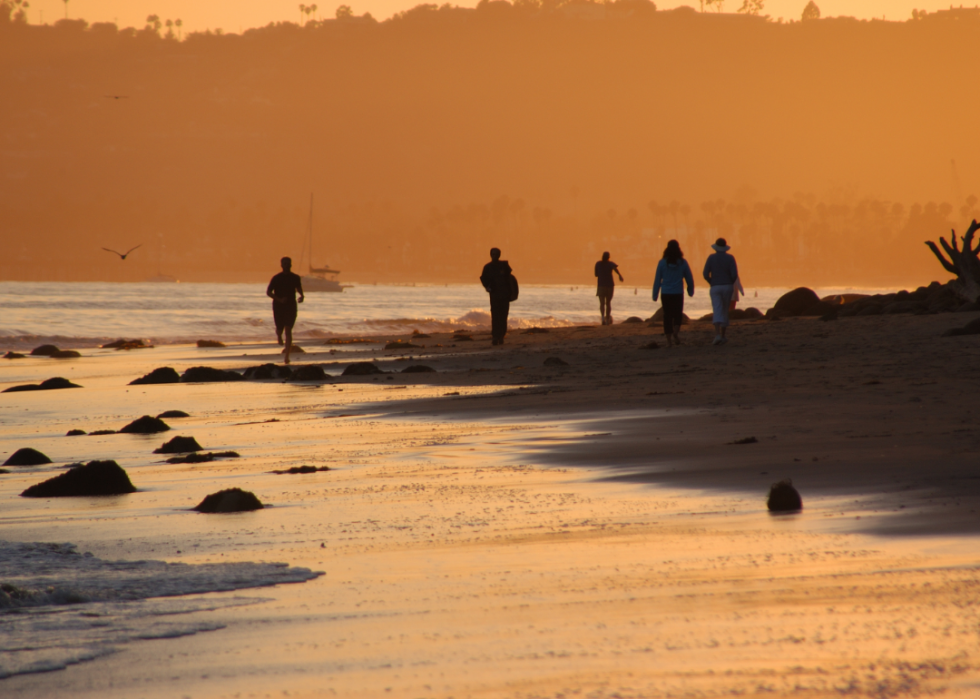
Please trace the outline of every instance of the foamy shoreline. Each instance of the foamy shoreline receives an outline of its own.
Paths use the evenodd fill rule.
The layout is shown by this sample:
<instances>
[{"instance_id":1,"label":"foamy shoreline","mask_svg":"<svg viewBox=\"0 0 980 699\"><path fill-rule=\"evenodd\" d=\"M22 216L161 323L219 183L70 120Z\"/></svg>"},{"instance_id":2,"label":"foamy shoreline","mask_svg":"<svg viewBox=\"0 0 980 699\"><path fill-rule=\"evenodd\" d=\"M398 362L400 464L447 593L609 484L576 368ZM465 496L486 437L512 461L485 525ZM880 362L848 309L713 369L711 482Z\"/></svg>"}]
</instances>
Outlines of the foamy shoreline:
<instances>
[{"instance_id":1,"label":"foamy shoreline","mask_svg":"<svg viewBox=\"0 0 980 699\"><path fill-rule=\"evenodd\" d=\"M291 696L710 696L739 692L905 695L942 690L967 693L977 670L973 590L977 574L975 496L962 478L974 468L975 433L948 427L970 389L951 378L933 353L951 315L737 324L723 354L711 347L708 327L686 326L681 348L640 350L657 332L642 325L510 335L504 348L434 336L418 349L386 353L363 345L347 356L320 344L297 361L321 364L333 378L325 385L273 382L126 386L157 365L239 368L275 359L278 347L265 343L210 350L175 345L131 352L86 351L80 360L26 359L6 363L2 386L64 374L86 388L3 395L0 452L33 445L56 460L55 466L20 468L0 477L2 540L72 542L100 558L201 563L278 561L327 573L320 579L248 593L271 601L225 607L235 592L206 595L214 603L180 611L175 620L211 632L120 644L119 652L51 673L14 676L0 682L5 696L225 696L289 692ZM26 500L16 494L69 461L115 457L141 491L118 499ZM117 428L136 416L181 408L192 415L162 436L63 437L68 428ZM193 434L206 449L236 449L240 460L185 466L165 465L150 451L174 434ZM207 492L234 485L252 490L274 507L247 515L209 516L187 512ZM792 477L805 497L803 514L774 519L764 509L765 488L781 477ZM343 365L375 355L389 372L417 361L439 372L339 378ZM298 476L272 475L271 469L306 463L331 466L331 471ZM960 357L979 353L971 338L951 338ZM753 446L727 444L750 433L761 440ZM566 367L544 367L548 356L563 357ZM910 528L934 538L907 538ZM889 530L888 538L859 533Z\"/></svg>"}]
</instances>

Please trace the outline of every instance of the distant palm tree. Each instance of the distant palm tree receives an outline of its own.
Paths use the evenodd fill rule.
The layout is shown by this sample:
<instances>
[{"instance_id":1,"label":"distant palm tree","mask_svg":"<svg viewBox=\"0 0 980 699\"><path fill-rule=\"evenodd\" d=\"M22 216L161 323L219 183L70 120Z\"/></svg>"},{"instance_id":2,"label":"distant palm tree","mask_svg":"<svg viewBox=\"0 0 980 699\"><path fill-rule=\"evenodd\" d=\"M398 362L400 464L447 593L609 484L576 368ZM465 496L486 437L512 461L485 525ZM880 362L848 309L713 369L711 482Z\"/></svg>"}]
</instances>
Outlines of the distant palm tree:
<instances>
[{"instance_id":1,"label":"distant palm tree","mask_svg":"<svg viewBox=\"0 0 980 699\"><path fill-rule=\"evenodd\" d=\"M182 35L181 29L182 27L182 20L179 18L174 21L174 25L177 27L178 33L178 40L180 40Z\"/></svg>"},{"instance_id":2,"label":"distant palm tree","mask_svg":"<svg viewBox=\"0 0 980 699\"><path fill-rule=\"evenodd\" d=\"M68 4L69 0L63 0L65 7L65 19L68 19Z\"/></svg>"}]
</instances>

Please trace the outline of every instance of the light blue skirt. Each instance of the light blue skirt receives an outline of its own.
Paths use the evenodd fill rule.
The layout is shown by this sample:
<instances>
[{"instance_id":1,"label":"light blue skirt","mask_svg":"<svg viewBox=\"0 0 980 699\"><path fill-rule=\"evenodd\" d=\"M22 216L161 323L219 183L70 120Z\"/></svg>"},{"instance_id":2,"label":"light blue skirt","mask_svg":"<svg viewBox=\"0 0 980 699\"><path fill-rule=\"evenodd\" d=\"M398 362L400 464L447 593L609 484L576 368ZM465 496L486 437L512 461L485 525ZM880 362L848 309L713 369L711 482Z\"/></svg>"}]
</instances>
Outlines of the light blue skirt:
<instances>
[{"instance_id":1,"label":"light blue skirt","mask_svg":"<svg viewBox=\"0 0 980 699\"><path fill-rule=\"evenodd\" d=\"M712 323L727 327L729 324L729 311L734 289L732 284L718 285L710 287L710 296L712 304L713 314Z\"/></svg>"}]
</instances>

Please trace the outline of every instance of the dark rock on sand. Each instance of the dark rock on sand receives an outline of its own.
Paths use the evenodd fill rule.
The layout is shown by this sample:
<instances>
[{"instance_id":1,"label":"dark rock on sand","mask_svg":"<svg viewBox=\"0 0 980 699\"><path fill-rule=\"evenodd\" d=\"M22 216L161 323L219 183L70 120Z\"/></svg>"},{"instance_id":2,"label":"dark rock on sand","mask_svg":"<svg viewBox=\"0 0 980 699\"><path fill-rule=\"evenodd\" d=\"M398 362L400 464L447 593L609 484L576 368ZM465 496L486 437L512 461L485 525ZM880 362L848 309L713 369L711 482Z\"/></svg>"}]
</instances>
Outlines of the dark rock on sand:
<instances>
[{"instance_id":1,"label":"dark rock on sand","mask_svg":"<svg viewBox=\"0 0 980 699\"><path fill-rule=\"evenodd\" d=\"M729 316L730 320L745 320L760 319L764 317L761 311L753 307L751 307L744 309L733 309L729 311Z\"/></svg>"},{"instance_id":2,"label":"dark rock on sand","mask_svg":"<svg viewBox=\"0 0 980 699\"><path fill-rule=\"evenodd\" d=\"M522 334L545 334L550 332L549 328L533 327L532 328L528 328L522 331Z\"/></svg>"},{"instance_id":3,"label":"dark rock on sand","mask_svg":"<svg viewBox=\"0 0 980 699\"><path fill-rule=\"evenodd\" d=\"M172 454L194 452L202 451L202 447L199 445L194 437L176 436L154 451L155 454Z\"/></svg>"},{"instance_id":4,"label":"dark rock on sand","mask_svg":"<svg viewBox=\"0 0 980 699\"><path fill-rule=\"evenodd\" d=\"M46 464L52 463L50 459L43 453L32 448L21 448L15 452L4 462L3 466L28 466Z\"/></svg>"},{"instance_id":5,"label":"dark rock on sand","mask_svg":"<svg viewBox=\"0 0 980 699\"><path fill-rule=\"evenodd\" d=\"M437 371L435 369L426 365L411 365L402 370L402 373L434 373Z\"/></svg>"},{"instance_id":6,"label":"dark rock on sand","mask_svg":"<svg viewBox=\"0 0 980 699\"><path fill-rule=\"evenodd\" d=\"M980 318L977 318L968 323L964 326L960 328L956 328L945 331L942 335L944 337L970 335L980 334Z\"/></svg>"},{"instance_id":7,"label":"dark rock on sand","mask_svg":"<svg viewBox=\"0 0 980 699\"><path fill-rule=\"evenodd\" d=\"M643 319L636 316L632 316L622 321L623 324L642 323Z\"/></svg>"},{"instance_id":8,"label":"dark rock on sand","mask_svg":"<svg viewBox=\"0 0 980 699\"><path fill-rule=\"evenodd\" d=\"M143 348L150 347L140 339L131 339L129 340L122 338L115 341L99 346L104 349L126 349Z\"/></svg>"},{"instance_id":9,"label":"dark rock on sand","mask_svg":"<svg viewBox=\"0 0 980 699\"><path fill-rule=\"evenodd\" d=\"M158 419L171 418L188 418L191 416L189 414L183 411L179 410L168 410L161 413L156 416Z\"/></svg>"},{"instance_id":10,"label":"dark rock on sand","mask_svg":"<svg viewBox=\"0 0 980 699\"><path fill-rule=\"evenodd\" d=\"M180 377L176 370L170 367L160 367L141 377L133 380L128 385L168 384L180 382Z\"/></svg>"},{"instance_id":11,"label":"dark rock on sand","mask_svg":"<svg viewBox=\"0 0 980 699\"><path fill-rule=\"evenodd\" d=\"M209 495L194 509L199 512L206 513L227 513L247 511L262 509L264 506L253 493L235 488L220 491Z\"/></svg>"},{"instance_id":12,"label":"dark rock on sand","mask_svg":"<svg viewBox=\"0 0 980 699\"><path fill-rule=\"evenodd\" d=\"M54 377L44 381L40 384L30 384L14 386L4 390L3 392L14 392L43 390L52 390L70 388L81 388L81 386L73 383L62 377Z\"/></svg>"},{"instance_id":13,"label":"dark rock on sand","mask_svg":"<svg viewBox=\"0 0 980 699\"><path fill-rule=\"evenodd\" d=\"M190 368L185 371L181 377L181 382L225 382L240 381L244 380L243 376L234 371L217 369L209 367L200 366Z\"/></svg>"},{"instance_id":14,"label":"dark rock on sand","mask_svg":"<svg viewBox=\"0 0 980 699\"><path fill-rule=\"evenodd\" d=\"M769 510L775 512L787 512L798 511L802 509L802 501L798 492L792 484L792 480L786 480L773 484L770 489L767 504Z\"/></svg>"},{"instance_id":15,"label":"dark rock on sand","mask_svg":"<svg viewBox=\"0 0 980 699\"><path fill-rule=\"evenodd\" d=\"M380 374L384 373L378 366L371 362L357 362L346 367L342 374L345 376L352 375L356 376Z\"/></svg>"},{"instance_id":16,"label":"dark rock on sand","mask_svg":"<svg viewBox=\"0 0 980 699\"><path fill-rule=\"evenodd\" d=\"M90 432L88 436L101 436L106 435L117 434L117 430L104 429L106 430L98 430Z\"/></svg>"},{"instance_id":17,"label":"dark rock on sand","mask_svg":"<svg viewBox=\"0 0 980 699\"><path fill-rule=\"evenodd\" d=\"M397 341L388 342L384 347L385 350L412 349L424 348L423 346L411 343L412 342L404 342L400 340L395 340Z\"/></svg>"},{"instance_id":18,"label":"dark rock on sand","mask_svg":"<svg viewBox=\"0 0 980 699\"><path fill-rule=\"evenodd\" d=\"M280 379L288 379L293 377L293 368L283 365L282 366L271 363L246 368L243 375L244 379L253 380Z\"/></svg>"},{"instance_id":19,"label":"dark rock on sand","mask_svg":"<svg viewBox=\"0 0 980 699\"><path fill-rule=\"evenodd\" d=\"M325 466L321 467L316 467L308 465L302 465L304 466L293 467L282 470L273 470L272 473L281 475L286 474L305 474L332 470L330 468Z\"/></svg>"},{"instance_id":20,"label":"dark rock on sand","mask_svg":"<svg viewBox=\"0 0 980 699\"><path fill-rule=\"evenodd\" d=\"M471 341L474 339L469 335L464 335L458 334L453 336L452 340L457 341Z\"/></svg>"},{"instance_id":21,"label":"dark rock on sand","mask_svg":"<svg viewBox=\"0 0 980 699\"><path fill-rule=\"evenodd\" d=\"M202 463L214 461L217 458L240 458L239 453L232 451L227 451L223 452L209 452L205 453L195 452L182 456L174 457L167 459L167 463L175 464L188 463Z\"/></svg>"},{"instance_id":22,"label":"dark rock on sand","mask_svg":"<svg viewBox=\"0 0 980 699\"><path fill-rule=\"evenodd\" d=\"M196 344L200 348L219 348L226 347L226 345L220 341L208 340L198 340Z\"/></svg>"},{"instance_id":23,"label":"dark rock on sand","mask_svg":"<svg viewBox=\"0 0 980 699\"><path fill-rule=\"evenodd\" d=\"M544 366L561 367L569 366L568 362L558 357L549 357L544 360Z\"/></svg>"},{"instance_id":24,"label":"dark rock on sand","mask_svg":"<svg viewBox=\"0 0 980 699\"><path fill-rule=\"evenodd\" d=\"M324 381L329 378L325 373L320 365L303 365L294 369L292 377L293 381Z\"/></svg>"},{"instance_id":25,"label":"dark rock on sand","mask_svg":"<svg viewBox=\"0 0 980 699\"><path fill-rule=\"evenodd\" d=\"M171 428L166 423L159 419L148 415L145 415L128 424L119 430L120 433L137 434L152 434L170 430Z\"/></svg>"},{"instance_id":26,"label":"dark rock on sand","mask_svg":"<svg viewBox=\"0 0 980 699\"><path fill-rule=\"evenodd\" d=\"M654 323L662 323L664 314L662 306L654 314L649 320L649 322ZM682 313L682 325L686 325L691 322L690 318L684 313Z\"/></svg>"},{"instance_id":27,"label":"dark rock on sand","mask_svg":"<svg viewBox=\"0 0 980 699\"><path fill-rule=\"evenodd\" d=\"M29 353L34 356L49 356L60 350L56 345L46 344L36 347Z\"/></svg>"},{"instance_id":28,"label":"dark rock on sand","mask_svg":"<svg viewBox=\"0 0 980 699\"><path fill-rule=\"evenodd\" d=\"M136 490L125 471L113 460L93 461L85 465L79 465L64 473L29 488L20 494L24 497L62 497L123 494L135 492Z\"/></svg>"},{"instance_id":29,"label":"dark rock on sand","mask_svg":"<svg viewBox=\"0 0 980 699\"><path fill-rule=\"evenodd\" d=\"M53 358L63 359L72 358L78 358L82 356L80 353L74 350L59 350L48 355Z\"/></svg>"},{"instance_id":30,"label":"dark rock on sand","mask_svg":"<svg viewBox=\"0 0 980 699\"><path fill-rule=\"evenodd\" d=\"M738 445L753 444L758 443L758 438L751 436L735 440L729 443L731 445Z\"/></svg>"},{"instance_id":31,"label":"dark rock on sand","mask_svg":"<svg viewBox=\"0 0 980 699\"><path fill-rule=\"evenodd\" d=\"M87 435L86 431L79 429L72 429L67 432L65 436L78 436Z\"/></svg>"},{"instance_id":32,"label":"dark rock on sand","mask_svg":"<svg viewBox=\"0 0 980 699\"><path fill-rule=\"evenodd\" d=\"M26 358L26 355L18 353L12 351L8 351L2 358L9 359L13 359Z\"/></svg>"},{"instance_id":33,"label":"dark rock on sand","mask_svg":"<svg viewBox=\"0 0 980 699\"><path fill-rule=\"evenodd\" d=\"M774 311L778 314L792 316L797 316L804 315L811 307L820 302L820 299L816 293L810 289L805 287L800 287L786 293L777 300L773 307Z\"/></svg>"}]
</instances>

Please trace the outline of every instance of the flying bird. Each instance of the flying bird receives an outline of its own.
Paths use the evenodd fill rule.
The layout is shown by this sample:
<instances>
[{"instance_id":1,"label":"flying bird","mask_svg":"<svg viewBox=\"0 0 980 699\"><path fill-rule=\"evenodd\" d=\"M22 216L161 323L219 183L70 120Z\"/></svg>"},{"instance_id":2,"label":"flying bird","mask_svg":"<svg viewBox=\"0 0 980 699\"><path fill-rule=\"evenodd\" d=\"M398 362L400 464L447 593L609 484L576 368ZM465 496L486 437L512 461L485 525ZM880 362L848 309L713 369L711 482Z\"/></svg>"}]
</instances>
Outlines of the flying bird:
<instances>
[{"instance_id":1,"label":"flying bird","mask_svg":"<svg viewBox=\"0 0 980 699\"><path fill-rule=\"evenodd\" d=\"M124 99L130 97L127 95L104 95L105 98L114 99L118 100L119 99Z\"/></svg>"},{"instance_id":2,"label":"flying bird","mask_svg":"<svg viewBox=\"0 0 980 699\"><path fill-rule=\"evenodd\" d=\"M125 253L121 253L117 251L107 248L101 248L106 251L111 252L120 256L121 260L125 260L129 254L142 245L142 243L130 249Z\"/></svg>"}]
</instances>

